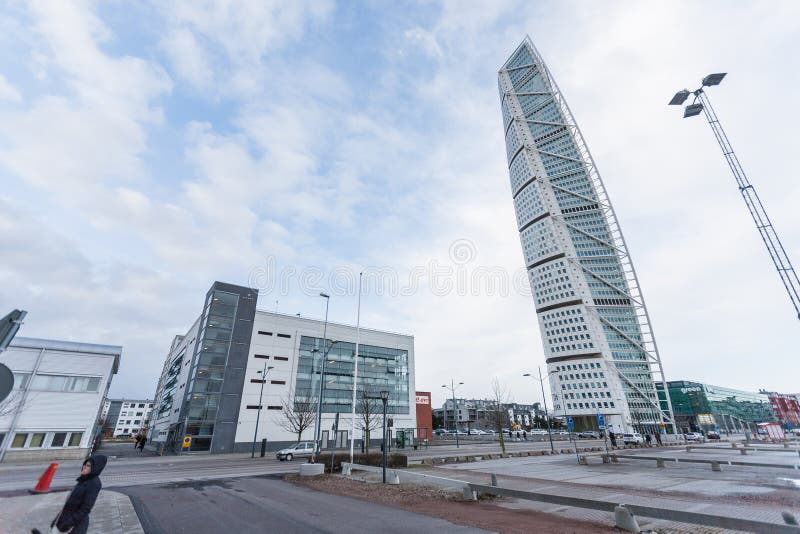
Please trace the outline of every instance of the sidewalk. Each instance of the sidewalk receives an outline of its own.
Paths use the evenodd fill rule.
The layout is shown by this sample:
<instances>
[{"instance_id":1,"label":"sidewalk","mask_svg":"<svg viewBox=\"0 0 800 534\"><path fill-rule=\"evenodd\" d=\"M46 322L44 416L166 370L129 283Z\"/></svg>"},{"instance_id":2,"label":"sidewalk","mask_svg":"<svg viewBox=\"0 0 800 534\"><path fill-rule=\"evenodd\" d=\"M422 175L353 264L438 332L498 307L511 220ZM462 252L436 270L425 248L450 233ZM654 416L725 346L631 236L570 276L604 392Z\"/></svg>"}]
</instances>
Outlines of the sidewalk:
<instances>
[{"instance_id":1,"label":"sidewalk","mask_svg":"<svg viewBox=\"0 0 800 534\"><path fill-rule=\"evenodd\" d=\"M0 499L0 524L3 532L14 533L29 533L32 528L37 528L44 533L49 532L51 520L58 514L68 495L67 491L46 494L12 497ZM102 489L91 513L88 534L145 534L128 496L120 493Z\"/></svg>"}]
</instances>

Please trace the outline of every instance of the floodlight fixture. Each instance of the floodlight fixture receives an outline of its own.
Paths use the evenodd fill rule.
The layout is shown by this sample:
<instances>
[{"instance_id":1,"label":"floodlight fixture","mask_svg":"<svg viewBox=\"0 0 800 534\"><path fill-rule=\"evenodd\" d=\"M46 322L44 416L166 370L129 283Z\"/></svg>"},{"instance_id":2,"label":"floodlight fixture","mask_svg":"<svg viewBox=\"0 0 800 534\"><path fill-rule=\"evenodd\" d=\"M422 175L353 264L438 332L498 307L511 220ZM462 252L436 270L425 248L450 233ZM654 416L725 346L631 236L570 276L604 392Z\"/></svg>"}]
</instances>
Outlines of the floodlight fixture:
<instances>
[{"instance_id":1,"label":"floodlight fixture","mask_svg":"<svg viewBox=\"0 0 800 534\"><path fill-rule=\"evenodd\" d=\"M703 110L703 106L701 103L697 103L686 106L684 114L684 118L692 117L700 114Z\"/></svg>"},{"instance_id":2,"label":"floodlight fixture","mask_svg":"<svg viewBox=\"0 0 800 534\"><path fill-rule=\"evenodd\" d=\"M675 94L671 100L668 105L681 105L684 103L691 93L691 92L686 89L683 89Z\"/></svg>"},{"instance_id":3,"label":"floodlight fixture","mask_svg":"<svg viewBox=\"0 0 800 534\"><path fill-rule=\"evenodd\" d=\"M722 80L726 75L728 73L714 73L710 74L703 78L702 83L703 86L712 86L719 85Z\"/></svg>"}]
</instances>

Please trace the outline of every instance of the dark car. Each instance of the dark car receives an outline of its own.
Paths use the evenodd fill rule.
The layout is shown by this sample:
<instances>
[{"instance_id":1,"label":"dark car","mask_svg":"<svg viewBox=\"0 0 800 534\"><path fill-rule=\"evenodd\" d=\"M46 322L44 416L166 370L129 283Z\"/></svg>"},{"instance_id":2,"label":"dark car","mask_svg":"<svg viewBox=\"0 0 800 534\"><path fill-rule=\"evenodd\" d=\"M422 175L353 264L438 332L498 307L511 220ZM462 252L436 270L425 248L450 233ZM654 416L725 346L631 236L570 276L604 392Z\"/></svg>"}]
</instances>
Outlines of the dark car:
<instances>
[{"instance_id":1,"label":"dark car","mask_svg":"<svg viewBox=\"0 0 800 534\"><path fill-rule=\"evenodd\" d=\"M706 438L710 440L720 440L721 438L720 433L716 431L708 431L706 434Z\"/></svg>"},{"instance_id":2,"label":"dark car","mask_svg":"<svg viewBox=\"0 0 800 534\"><path fill-rule=\"evenodd\" d=\"M598 439L600 438L600 433L596 431L583 431L577 434L579 438Z\"/></svg>"}]
</instances>

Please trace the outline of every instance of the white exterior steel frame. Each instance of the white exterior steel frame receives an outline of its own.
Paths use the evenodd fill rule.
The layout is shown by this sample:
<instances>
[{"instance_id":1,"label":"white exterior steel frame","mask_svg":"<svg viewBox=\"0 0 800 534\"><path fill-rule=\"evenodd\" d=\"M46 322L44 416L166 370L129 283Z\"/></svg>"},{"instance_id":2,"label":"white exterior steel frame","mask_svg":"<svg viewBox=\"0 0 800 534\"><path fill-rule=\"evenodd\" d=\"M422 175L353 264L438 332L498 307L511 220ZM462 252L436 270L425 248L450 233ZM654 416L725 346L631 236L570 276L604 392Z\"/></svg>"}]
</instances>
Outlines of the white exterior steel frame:
<instances>
[{"instance_id":1,"label":"white exterior steel frame","mask_svg":"<svg viewBox=\"0 0 800 534\"><path fill-rule=\"evenodd\" d=\"M512 190L525 259L534 292L542 337L550 373L561 372L559 378L550 384L557 410L570 415L586 415L618 412L617 425L625 429L650 422L662 422L675 429L673 412L669 396L660 400L654 382L661 382L667 392L663 368L640 286L621 228L595 163L562 93L530 38L526 37L499 72L499 86L504 122ZM605 408L567 408L567 393L562 382L567 375L559 363L579 360L581 356L597 357L600 352L608 370L619 378L617 393L623 392L621 407ZM553 339L570 339L579 336L551 337L547 311L568 307L592 328L584 338L593 340L568 356L554 352ZM621 369L625 364L612 356L611 341L623 341L641 352L640 368L633 371ZM556 280L570 282L557 288L571 288L560 294L561 303L546 305L553 291L550 282L538 283L554 273L542 274L536 270L560 259L558 274L569 274ZM578 248L604 247L607 266L595 268L578 253ZM606 229L598 221L570 222L577 212L600 211ZM635 328L609 319L607 311L616 309L622 316L630 311L635 318ZM566 177L576 177L569 185L552 183ZM598 293L615 295L613 299L598 299ZM641 400L633 410L627 403ZM593 293L591 288L600 286L603 290ZM593 224L594 231L582 229ZM554 140L561 143L553 148Z\"/></svg>"}]
</instances>

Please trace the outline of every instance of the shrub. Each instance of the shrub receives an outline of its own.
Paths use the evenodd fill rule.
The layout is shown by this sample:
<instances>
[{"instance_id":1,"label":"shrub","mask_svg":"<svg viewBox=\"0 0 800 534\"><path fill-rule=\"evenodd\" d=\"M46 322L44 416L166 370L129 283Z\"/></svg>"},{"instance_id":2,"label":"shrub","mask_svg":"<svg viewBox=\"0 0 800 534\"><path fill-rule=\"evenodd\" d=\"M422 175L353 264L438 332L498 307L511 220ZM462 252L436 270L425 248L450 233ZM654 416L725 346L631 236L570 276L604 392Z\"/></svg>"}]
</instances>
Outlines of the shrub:
<instances>
[{"instance_id":1,"label":"shrub","mask_svg":"<svg viewBox=\"0 0 800 534\"><path fill-rule=\"evenodd\" d=\"M357 464L381 467L383 459L382 453L378 452L369 454L355 453L353 462ZM391 453L387 455L387 468L404 468L408 466L408 459L406 455L395 453ZM336 452L334 455L334 473L342 472L342 462L350 462L350 452ZM318 463L324 462L326 473L330 473L330 467L331 461L330 454L323 451L317 458Z\"/></svg>"}]
</instances>

